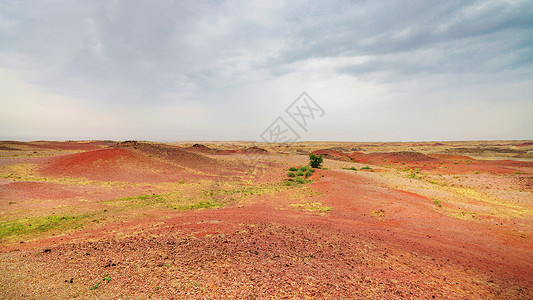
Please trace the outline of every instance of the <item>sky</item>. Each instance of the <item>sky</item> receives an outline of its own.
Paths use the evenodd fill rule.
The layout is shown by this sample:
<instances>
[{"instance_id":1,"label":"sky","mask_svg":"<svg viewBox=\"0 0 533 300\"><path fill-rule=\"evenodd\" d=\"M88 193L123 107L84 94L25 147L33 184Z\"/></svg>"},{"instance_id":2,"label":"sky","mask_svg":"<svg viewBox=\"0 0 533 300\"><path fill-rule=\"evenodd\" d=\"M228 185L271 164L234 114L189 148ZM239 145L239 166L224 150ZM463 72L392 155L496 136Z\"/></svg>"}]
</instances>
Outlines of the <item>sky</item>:
<instances>
[{"instance_id":1,"label":"sky","mask_svg":"<svg viewBox=\"0 0 533 300\"><path fill-rule=\"evenodd\" d=\"M261 135L279 116L304 140L339 141L404 141L533 139L533 1L179 1L0 1L0 140L85 140L89 139L174 141L191 140L239 140L262 141ZM314 116L302 130L285 110L305 91L323 110L324 114Z\"/></svg>"}]
</instances>

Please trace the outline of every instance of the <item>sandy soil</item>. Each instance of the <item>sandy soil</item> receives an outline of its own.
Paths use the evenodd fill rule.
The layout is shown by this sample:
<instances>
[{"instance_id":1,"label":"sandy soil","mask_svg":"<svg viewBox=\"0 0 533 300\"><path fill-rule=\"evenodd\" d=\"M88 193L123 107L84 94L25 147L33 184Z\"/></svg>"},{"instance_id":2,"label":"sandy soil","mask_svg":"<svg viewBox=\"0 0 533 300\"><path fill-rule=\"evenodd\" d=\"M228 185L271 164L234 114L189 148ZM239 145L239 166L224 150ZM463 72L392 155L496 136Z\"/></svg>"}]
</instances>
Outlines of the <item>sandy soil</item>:
<instances>
[{"instance_id":1,"label":"sandy soil","mask_svg":"<svg viewBox=\"0 0 533 300\"><path fill-rule=\"evenodd\" d=\"M81 298L123 298L128 299L167 298L338 298L405 298L532 299L533 292L533 164L530 160L532 141L435 142L417 143L353 143L305 142L288 145L257 144L242 142L179 143L173 144L100 142L0 142L0 299ZM311 151L325 155L322 169L318 169L303 183L288 181L287 169L306 165Z\"/></svg>"}]
</instances>

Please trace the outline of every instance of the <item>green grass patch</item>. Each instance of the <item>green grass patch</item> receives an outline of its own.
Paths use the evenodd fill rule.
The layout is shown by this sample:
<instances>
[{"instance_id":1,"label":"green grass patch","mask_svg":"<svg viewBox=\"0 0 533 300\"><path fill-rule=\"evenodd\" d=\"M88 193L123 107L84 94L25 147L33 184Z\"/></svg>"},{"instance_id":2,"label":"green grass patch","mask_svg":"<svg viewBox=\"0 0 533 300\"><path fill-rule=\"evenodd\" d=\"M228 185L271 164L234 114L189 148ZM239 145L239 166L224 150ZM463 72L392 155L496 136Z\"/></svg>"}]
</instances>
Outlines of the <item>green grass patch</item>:
<instances>
[{"instance_id":1,"label":"green grass patch","mask_svg":"<svg viewBox=\"0 0 533 300\"><path fill-rule=\"evenodd\" d=\"M308 180L302 177L297 177L293 180L285 180L284 185L287 186L295 186L303 184L306 184L312 182L312 180Z\"/></svg>"},{"instance_id":2,"label":"green grass patch","mask_svg":"<svg viewBox=\"0 0 533 300\"><path fill-rule=\"evenodd\" d=\"M346 170L350 170L357 171L357 168L354 167L346 168L345 167L342 169Z\"/></svg>"},{"instance_id":3,"label":"green grass patch","mask_svg":"<svg viewBox=\"0 0 533 300\"><path fill-rule=\"evenodd\" d=\"M23 236L28 236L41 234L50 231L62 231L80 228L90 221L95 214L81 214L79 215L52 215L40 217L30 217L0 222L0 238L3 240Z\"/></svg>"},{"instance_id":4,"label":"green grass patch","mask_svg":"<svg viewBox=\"0 0 533 300\"><path fill-rule=\"evenodd\" d=\"M169 195L140 195L142 196L131 197L119 198L107 201L105 203L116 206L122 206L131 208L151 206L158 207L156 206L161 206L169 202L170 202Z\"/></svg>"},{"instance_id":5,"label":"green grass patch","mask_svg":"<svg viewBox=\"0 0 533 300\"><path fill-rule=\"evenodd\" d=\"M219 207L223 206L223 205L215 201L211 201L207 200L205 201L201 201L193 203L187 204L176 205L172 207L178 210L189 210L206 209Z\"/></svg>"}]
</instances>

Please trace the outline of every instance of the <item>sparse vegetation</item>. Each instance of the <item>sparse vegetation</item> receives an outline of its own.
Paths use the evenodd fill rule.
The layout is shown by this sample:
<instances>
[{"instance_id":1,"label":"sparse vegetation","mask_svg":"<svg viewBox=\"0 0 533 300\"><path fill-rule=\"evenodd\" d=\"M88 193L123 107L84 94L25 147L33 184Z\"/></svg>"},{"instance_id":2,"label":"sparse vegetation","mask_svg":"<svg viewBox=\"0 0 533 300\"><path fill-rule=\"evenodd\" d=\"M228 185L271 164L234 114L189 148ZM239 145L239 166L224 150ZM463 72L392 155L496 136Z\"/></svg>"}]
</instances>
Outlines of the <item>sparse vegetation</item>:
<instances>
[{"instance_id":1,"label":"sparse vegetation","mask_svg":"<svg viewBox=\"0 0 533 300\"><path fill-rule=\"evenodd\" d=\"M90 289L91 290L95 290L99 287L100 283L101 282L98 282L94 284Z\"/></svg>"},{"instance_id":2,"label":"sparse vegetation","mask_svg":"<svg viewBox=\"0 0 533 300\"><path fill-rule=\"evenodd\" d=\"M296 207L301 209L305 211L316 212L322 213L331 211L332 209L331 207L323 205L322 203L318 202L312 202L310 203L301 203L291 204L288 206Z\"/></svg>"},{"instance_id":3,"label":"sparse vegetation","mask_svg":"<svg viewBox=\"0 0 533 300\"><path fill-rule=\"evenodd\" d=\"M311 167L307 165L305 166L303 166L298 169L304 172L309 171L314 172L315 170Z\"/></svg>"},{"instance_id":4,"label":"sparse vegetation","mask_svg":"<svg viewBox=\"0 0 533 300\"><path fill-rule=\"evenodd\" d=\"M409 174L408 177L412 179L420 179L421 177L419 175L418 176L416 172L413 172Z\"/></svg>"},{"instance_id":5,"label":"sparse vegetation","mask_svg":"<svg viewBox=\"0 0 533 300\"><path fill-rule=\"evenodd\" d=\"M179 205L174 206L175 209L182 210L190 210L203 209L219 207L221 206L220 204L214 201L210 201L209 200L205 201L200 201L195 203Z\"/></svg>"},{"instance_id":6,"label":"sparse vegetation","mask_svg":"<svg viewBox=\"0 0 533 300\"><path fill-rule=\"evenodd\" d=\"M310 162L309 165L313 168L320 168L321 165L323 161L323 159L322 155L317 156L317 155L311 153L310 155L309 153L309 158Z\"/></svg>"},{"instance_id":7,"label":"sparse vegetation","mask_svg":"<svg viewBox=\"0 0 533 300\"><path fill-rule=\"evenodd\" d=\"M0 215L0 243L9 273L3 285L5 295L34 295L39 299L49 294L70 297L114 298L138 294L146 298L208 298L218 293L221 298L236 296L273 297L319 295L334 298L367 297L371 298L457 296L498 293L504 297L529 296L512 275L522 279L523 272L513 267L522 262L523 245L531 238L526 222L533 214L526 199L530 195L532 174L529 163L482 159L491 155L490 150L473 163L479 171L466 166L468 159L446 151L447 143L433 149L428 146L412 146L413 150L426 149L431 159L421 159L408 153L394 153L405 148L403 144L358 144L356 149L347 143L337 145L329 143L299 144L281 152L279 145L266 145L270 155L252 166L240 151L243 143L221 144L200 157L192 152L169 157L154 151L154 159L148 159L141 145L134 150L106 146L94 153L113 151L118 155L84 161L64 160L71 153L94 152L82 150L44 151L39 156L57 156L49 161L64 161L56 173L47 173L48 160L7 159L0 161L1 194L5 197ZM508 270L509 285L488 284L492 265L477 261L479 254L488 252ZM319 146L347 154L323 161L333 172L308 166L308 154ZM467 242L465 248L441 249L458 231ZM441 255L445 258L434 261L417 254L420 249ZM393 266L385 272L360 272L366 266ZM289 282L269 280L281 271L289 271ZM443 263L460 254L469 265ZM388 249L392 240L407 241L398 244L395 250ZM60 173L67 169L80 169L77 173ZM209 277L209 268L222 272ZM26 157L32 148L28 147L19 157ZM227 151L228 155L211 155L217 151ZM445 281L454 284L438 289ZM383 164L382 157L395 157ZM341 288L331 288L331 279ZM375 164L370 165L368 157L373 157ZM97 148L90 143L83 148ZM44 290L43 282L51 283ZM390 280L400 280L390 286ZM227 279L237 278L236 284ZM413 280L420 284L413 288Z\"/></svg>"},{"instance_id":8,"label":"sparse vegetation","mask_svg":"<svg viewBox=\"0 0 533 300\"><path fill-rule=\"evenodd\" d=\"M385 217L385 211L382 209L378 209L380 210L374 210L370 212L370 216L373 217L378 218L376 219L383 220Z\"/></svg>"},{"instance_id":9,"label":"sparse vegetation","mask_svg":"<svg viewBox=\"0 0 533 300\"><path fill-rule=\"evenodd\" d=\"M38 234L55 230L60 231L79 228L85 225L93 215L87 214L82 214L80 215L52 215L40 217L31 217L7 221L0 223L0 239L8 238L18 236L24 236Z\"/></svg>"},{"instance_id":10,"label":"sparse vegetation","mask_svg":"<svg viewBox=\"0 0 533 300\"><path fill-rule=\"evenodd\" d=\"M102 280L102 282L98 282L93 285L90 289L90 290L94 290L98 289L101 284L103 283L107 284L111 281L111 277L110 276L106 274L106 276L105 274Z\"/></svg>"},{"instance_id":11,"label":"sparse vegetation","mask_svg":"<svg viewBox=\"0 0 533 300\"><path fill-rule=\"evenodd\" d=\"M297 172L291 171L288 172L287 175L290 179L285 180L284 185L287 186L293 186L298 184L302 184L309 183L310 181L306 179L311 176L315 171L314 169L309 166L303 166L298 168L294 167L292 167L288 170L294 170Z\"/></svg>"},{"instance_id":12,"label":"sparse vegetation","mask_svg":"<svg viewBox=\"0 0 533 300\"><path fill-rule=\"evenodd\" d=\"M305 179L301 177L296 177L295 179L295 183L296 182L300 184L303 184L308 182L310 182Z\"/></svg>"}]
</instances>

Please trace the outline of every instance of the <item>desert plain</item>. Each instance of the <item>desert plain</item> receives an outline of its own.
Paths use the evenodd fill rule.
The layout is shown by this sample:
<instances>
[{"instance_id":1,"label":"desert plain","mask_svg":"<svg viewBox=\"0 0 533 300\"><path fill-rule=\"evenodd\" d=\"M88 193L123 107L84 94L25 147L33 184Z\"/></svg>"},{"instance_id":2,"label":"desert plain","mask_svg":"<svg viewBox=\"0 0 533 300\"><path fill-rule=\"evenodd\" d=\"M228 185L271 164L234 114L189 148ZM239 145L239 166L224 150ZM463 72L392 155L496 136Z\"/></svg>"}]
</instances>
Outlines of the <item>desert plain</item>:
<instances>
[{"instance_id":1,"label":"desert plain","mask_svg":"<svg viewBox=\"0 0 533 300\"><path fill-rule=\"evenodd\" d=\"M134 141L39 141L31 142L1 141L0 149L0 299L95 299L205 299L304 298L463 299L532 299L533 292L533 141L400 142L396 143L308 142L273 144L246 142L187 142L169 143ZM310 153L324 156L322 166L311 172L308 166Z\"/></svg>"}]
</instances>

